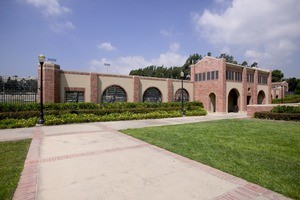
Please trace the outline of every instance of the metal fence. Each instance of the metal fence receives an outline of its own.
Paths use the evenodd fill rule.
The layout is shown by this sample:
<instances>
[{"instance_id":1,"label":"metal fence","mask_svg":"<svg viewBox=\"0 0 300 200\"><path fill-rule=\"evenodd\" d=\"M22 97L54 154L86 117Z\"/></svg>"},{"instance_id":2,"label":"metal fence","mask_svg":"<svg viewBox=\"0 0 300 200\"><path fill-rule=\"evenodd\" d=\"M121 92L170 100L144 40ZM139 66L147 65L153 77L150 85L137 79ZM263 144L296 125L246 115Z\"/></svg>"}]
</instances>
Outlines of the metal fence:
<instances>
[{"instance_id":1,"label":"metal fence","mask_svg":"<svg viewBox=\"0 0 300 200\"><path fill-rule=\"evenodd\" d=\"M5 92L0 92L0 103L36 103L37 101L37 92L35 91L3 91Z\"/></svg>"}]
</instances>

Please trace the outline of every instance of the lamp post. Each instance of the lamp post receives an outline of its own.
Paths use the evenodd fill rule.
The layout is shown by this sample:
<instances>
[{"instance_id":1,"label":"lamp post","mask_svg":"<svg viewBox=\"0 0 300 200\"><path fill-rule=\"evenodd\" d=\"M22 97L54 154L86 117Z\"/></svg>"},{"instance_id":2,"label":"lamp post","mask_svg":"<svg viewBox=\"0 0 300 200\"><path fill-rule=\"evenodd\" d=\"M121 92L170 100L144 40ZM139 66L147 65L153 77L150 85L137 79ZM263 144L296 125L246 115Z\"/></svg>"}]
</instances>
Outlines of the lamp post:
<instances>
[{"instance_id":1,"label":"lamp post","mask_svg":"<svg viewBox=\"0 0 300 200\"><path fill-rule=\"evenodd\" d=\"M40 65L41 66L40 71L40 120L39 118L38 123L39 125L43 125L44 124L44 120L43 103L43 65L45 61L45 55L42 54L38 56Z\"/></svg>"},{"instance_id":2,"label":"lamp post","mask_svg":"<svg viewBox=\"0 0 300 200\"><path fill-rule=\"evenodd\" d=\"M184 72L182 71L180 72L181 82L181 113L183 118L185 115L184 111L183 96L183 84Z\"/></svg>"}]
</instances>

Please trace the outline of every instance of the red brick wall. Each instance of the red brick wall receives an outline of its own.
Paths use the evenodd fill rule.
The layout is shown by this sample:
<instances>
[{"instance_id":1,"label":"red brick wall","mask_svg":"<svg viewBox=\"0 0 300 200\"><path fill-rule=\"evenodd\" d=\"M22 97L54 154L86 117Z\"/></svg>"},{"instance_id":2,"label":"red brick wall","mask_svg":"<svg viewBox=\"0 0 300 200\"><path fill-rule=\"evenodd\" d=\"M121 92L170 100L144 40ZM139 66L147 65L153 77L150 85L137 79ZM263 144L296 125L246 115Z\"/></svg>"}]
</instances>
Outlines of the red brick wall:
<instances>
[{"instance_id":1,"label":"red brick wall","mask_svg":"<svg viewBox=\"0 0 300 200\"><path fill-rule=\"evenodd\" d=\"M173 100L173 89L172 85L173 87L172 80L168 79L167 80L167 87L168 93L167 98L168 102L172 102Z\"/></svg>"},{"instance_id":2,"label":"red brick wall","mask_svg":"<svg viewBox=\"0 0 300 200\"><path fill-rule=\"evenodd\" d=\"M90 86L91 90L90 97L92 103L97 103L98 101L98 77L96 73L90 73Z\"/></svg>"},{"instance_id":3,"label":"red brick wall","mask_svg":"<svg viewBox=\"0 0 300 200\"><path fill-rule=\"evenodd\" d=\"M52 103L56 103L60 102L60 66L55 64L46 62L43 66L43 102ZM38 70L38 87L40 87L40 75L41 69L39 65ZM38 90L38 102L40 99L40 90Z\"/></svg>"},{"instance_id":4,"label":"red brick wall","mask_svg":"<svg viewBox=\"0 0 300 200\"><path fill-rule=\"evenodd\" d=\"M134 92L134 100L132 101L136 102L139 102L140 100L140 78L135 76L133 78L134 89L133 94Z\"/></svg>"},{"instance_id":5,"label":"red brick wall","mask_svg":"<svg viewBox=\"0 0 300 200\"><path fill-rule=\"evenodd\" d=\"M210 100L209 95L213 92L216 96L216 112L226 112L226 73L225 75L226 69L226 64L224 59L217 59L210 57L205 57L199 62L193 66L192 65L191 74L191 80L194 81L195 75L196 74L211 71L218 71L218 79L212 80L207 80L207 76L205 81L198 81L194 82L194 99L203 103L204 107L206 110L210 110Z\"/></svg>"},{"instance_id":6,"label":"red brick wall","mask_svg":"<svg viewBox=\"0 0 300 200\"><path fill-rule=\"evenodd\" d=\"M253 116L255 112L268 111L272 110L273 108L274 107L278 105L273 104L275 105L270 104L272 105L268 104L270 105L248 105L247 108L247 116Z\"/></svg>"}]
</instances>

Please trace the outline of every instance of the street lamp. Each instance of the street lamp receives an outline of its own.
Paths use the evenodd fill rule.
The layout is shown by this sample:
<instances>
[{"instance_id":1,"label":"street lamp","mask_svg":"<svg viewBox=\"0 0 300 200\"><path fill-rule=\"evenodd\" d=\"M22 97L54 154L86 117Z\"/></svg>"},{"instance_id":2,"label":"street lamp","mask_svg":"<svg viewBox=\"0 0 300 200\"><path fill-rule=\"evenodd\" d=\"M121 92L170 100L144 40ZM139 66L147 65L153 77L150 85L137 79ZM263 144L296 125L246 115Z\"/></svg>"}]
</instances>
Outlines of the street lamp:
<instances>
[{"instance_id":1,"label":"street lamp","mask_svg":"<svg viewBox=\"0 0 300 200\"><path fill-rule=\"evenodd\" d=\"M185 115L184 111L183 96L183 84L184 72L182 71L180 72L181 82L181 113L183 118Z\"/></svg>"},{"instance_id":2,"label":"street lamp","mask_svg":"<svg viewBox=\"0 0 300 200\"><path fill-rule=\"evenodd\" d=\"M44 120L43 105L43 65L45 61L45 55L42 54L38 56L40 65L41 66L40 71L40 118L38 122L39 125L43 125L44 124Z\"/></svg>"}]
</instances>

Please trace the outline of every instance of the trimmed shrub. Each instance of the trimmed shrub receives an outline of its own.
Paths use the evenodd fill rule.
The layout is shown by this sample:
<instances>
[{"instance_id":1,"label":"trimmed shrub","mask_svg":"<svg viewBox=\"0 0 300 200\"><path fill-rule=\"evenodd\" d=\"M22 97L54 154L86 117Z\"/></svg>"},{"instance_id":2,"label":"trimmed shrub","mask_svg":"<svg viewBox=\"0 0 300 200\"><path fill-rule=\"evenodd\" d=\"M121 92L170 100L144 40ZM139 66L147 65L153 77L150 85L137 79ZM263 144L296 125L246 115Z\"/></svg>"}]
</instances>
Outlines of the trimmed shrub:
<instances>
[{"instance_id":1,"label":"trimmed shrub","mask_svg":"<svg viewBox=\"0 0 300 200\"><path fill-rule=\"evenodd\" d=\"M280 106L280 105L275 107L270 111L273 113L300 113L300 106Z\"/></svg>"},{"instance_id":2,"label":"trimmed shrub","mask_svg":"<svg viewBox=\"0 0 300 200\"><path fill-rule=\"evenodd\" d=\"M257 112L254 114L254 118L267 119L277 120L294 121L300 121L300 113L277 113L265 111L266 112Z\"/></svg>"}]
</instances>

